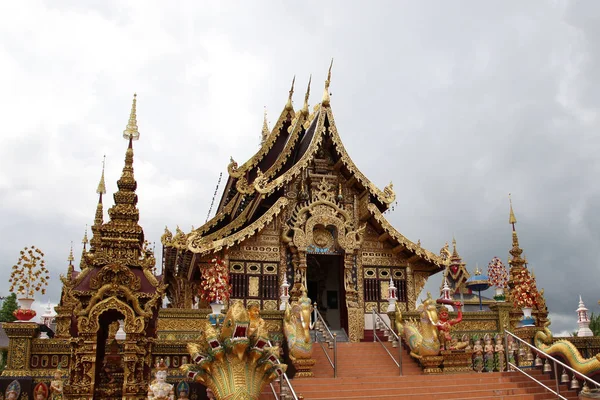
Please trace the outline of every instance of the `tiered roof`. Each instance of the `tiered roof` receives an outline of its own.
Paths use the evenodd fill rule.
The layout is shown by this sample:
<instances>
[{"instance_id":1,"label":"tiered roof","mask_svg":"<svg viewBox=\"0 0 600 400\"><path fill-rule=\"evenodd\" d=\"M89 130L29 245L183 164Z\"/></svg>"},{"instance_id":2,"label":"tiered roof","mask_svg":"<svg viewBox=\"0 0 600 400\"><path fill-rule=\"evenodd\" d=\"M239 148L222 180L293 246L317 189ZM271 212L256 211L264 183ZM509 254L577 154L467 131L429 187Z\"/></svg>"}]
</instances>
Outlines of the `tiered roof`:
<instances>
[{"instance_id":1,"label":"tiered roof","mask_svg":"<svg viewBox=\"0 0 600 400\"><path fill-rule=\"evenodd\" d=\"M293 84L286 104L270 133L262 135L265 139L256 154L240 166L232 159L228 167L229 176L215 216L205 224L187 234L178 229L175 236L167 228L162 239L165 250L165 263L168 269L176 263L183 269L195 254L204 255L215 252L242 242L252 236L275 218L288 205L288 199L284 196L287 184L308 174L308 168L323 147L328 146L334 160L335 168L346 180L346 185L356 188L367 205L368 215L360 217L362 221L369 220L386 239L392 243L395 252L404 252L416 262L421 260L427 265L424 269L436 272L444 267L444 259L422 248L419 243L413 243L393 228L382 214L397 199L391 183L382 190L373 184L355 165L343 145L338 132L330 103L329 90L331 67L325 85L322 101L309 112L310 81L304 97L303 107L295 112L292 105Z\"/></svg>"}]
</instances>

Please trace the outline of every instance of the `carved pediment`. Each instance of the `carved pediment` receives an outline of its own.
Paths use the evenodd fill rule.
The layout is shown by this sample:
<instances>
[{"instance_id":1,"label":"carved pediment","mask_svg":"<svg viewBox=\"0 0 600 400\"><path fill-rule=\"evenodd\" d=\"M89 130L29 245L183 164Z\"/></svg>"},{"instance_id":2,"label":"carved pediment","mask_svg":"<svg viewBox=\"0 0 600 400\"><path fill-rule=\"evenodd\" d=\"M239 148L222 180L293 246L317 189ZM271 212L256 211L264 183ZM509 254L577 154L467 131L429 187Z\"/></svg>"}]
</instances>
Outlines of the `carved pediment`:
<instances>
[{"instance_id":1,"label":"carved pediment","mask_svg":"<svg viewBox=\"0 0 600 400\"><path fill-rule=\"evenodd\" d=\"M90 280L90 288L96 290L106 285L123 285L135 291L139 290L141 287L141 280L127 267L121 264L112 263L105 266Z\"/></svg>"}]
</instances>

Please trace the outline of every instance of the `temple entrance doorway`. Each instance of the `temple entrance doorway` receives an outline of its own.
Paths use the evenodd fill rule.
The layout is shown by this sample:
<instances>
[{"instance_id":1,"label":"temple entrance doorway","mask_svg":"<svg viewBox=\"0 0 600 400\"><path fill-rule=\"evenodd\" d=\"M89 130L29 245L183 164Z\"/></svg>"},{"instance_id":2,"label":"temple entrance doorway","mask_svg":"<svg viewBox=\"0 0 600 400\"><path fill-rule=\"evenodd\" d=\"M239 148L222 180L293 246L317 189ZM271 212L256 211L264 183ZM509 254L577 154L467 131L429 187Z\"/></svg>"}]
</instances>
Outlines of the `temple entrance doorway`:
<instances>
[{"instance_id":1,"label":"temple entrance doorway","mask_svg":"<svg viewBox=\"0 0 600 400\"><path fill-rule=\"evenodd\" d=\"M330 328L336 330L343 329L346 333L348 332L347 313L345 298L344 281L343 268L344 270L343 255L335 254L307 254L307 287L309 297L314 304L316 302L320 312Z\"/></svg>"}]
</instances>

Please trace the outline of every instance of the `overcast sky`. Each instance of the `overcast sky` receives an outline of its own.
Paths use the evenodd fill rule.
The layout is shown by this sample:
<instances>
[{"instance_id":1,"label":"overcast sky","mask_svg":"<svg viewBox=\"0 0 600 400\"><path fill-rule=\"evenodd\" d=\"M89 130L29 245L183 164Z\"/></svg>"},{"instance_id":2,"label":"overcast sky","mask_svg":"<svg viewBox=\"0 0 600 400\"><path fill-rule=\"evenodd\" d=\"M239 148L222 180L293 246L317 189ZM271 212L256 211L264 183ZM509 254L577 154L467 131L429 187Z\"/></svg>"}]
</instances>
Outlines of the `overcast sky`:
<instances>
[{"instance_id":1,"label":"overcast sky","mask_svg":"<svg viewBox=\"0 0 600 400\"><path fill-rule=\"evenodd\" d=\"M334 58L331 104L343 142L358 167L381 189L392 179L399 204L387 217L401 233L436 253L454 235L469 271L499 255L506 263L511 242L508 220L508 192L512 193L520 242L546 296L555 332L577 329L575 311L580 293L591 311L600 312L598 288L600 224L600 146L598 109L600 100L600 1L410 1L199 2L53 0L0 3L0 101L2 125L0 140L0 257L6 270L17 261L20 248L34 244L44 250L53 279L47 296L38 296L39 303L59 300L59 274L65 272L70 244L73 240L78 263L84 226L93 222L102 158L105 154L108 194L115 192L127 143L122 137L134 92L138 92L138 121L141 138L134 146L141 223L149 240L159 243L165 225L188 230L205 222L220 171L224 173L231 155L241 164L258 149L264 105L273 124L285 103L291 79L296 74L295 106L300 108L308 76L313 75L311 105L320 101L329 59ZM433 277L427 287L437 294L441 275ZM0 294L7 294L9 284L0 282Z\"/></svg>"}]
</instances>

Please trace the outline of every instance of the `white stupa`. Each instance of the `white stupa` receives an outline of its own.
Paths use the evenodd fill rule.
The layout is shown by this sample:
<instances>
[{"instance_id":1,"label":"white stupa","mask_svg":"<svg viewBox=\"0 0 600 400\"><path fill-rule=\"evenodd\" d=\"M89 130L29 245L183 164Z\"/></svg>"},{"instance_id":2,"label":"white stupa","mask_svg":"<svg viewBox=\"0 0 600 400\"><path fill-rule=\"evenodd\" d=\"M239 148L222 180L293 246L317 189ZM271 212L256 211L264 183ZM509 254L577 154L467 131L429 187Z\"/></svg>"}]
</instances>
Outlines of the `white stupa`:
<instances>
[{"instance_id":1,"label":"white stupa","mask_svg":"<svg viewBox=\"0 0 600 400\"><path fill-rule=\"evenodd\" d=\"M585 306L582 300L581 296L580 296L578 309L576 311L578 315L578 324L579 328L577 332L577 336L580 337L595 336L589 327L590 321L588 315L588 310Z\"/></svg>"},{"instance_id":2,"label":"white stupa","mask_svg":"<svg viewBox=\"0 0 600 400\"><path fill-rule=\"evenodd\" d=\"M47 327L51 329L53 328L53 324L55 320L56 314L52 308L50 302L48 302L44 313L40 318L40 323L47 326Z\"/></svg>"},{"instance_id":3,"label":"white stupa","mask_svg":"<svg viewBox=\"0 0 600 400\"><path fill-rule=\"evenodd\" d=\"M444 277L444 281L443 286L441 292L441 299L443 300L448 302L443 304L450 312L455 311L453 307L449 302L453 301L450 288L446 277Z\"/></svg>"}]
</instances>

